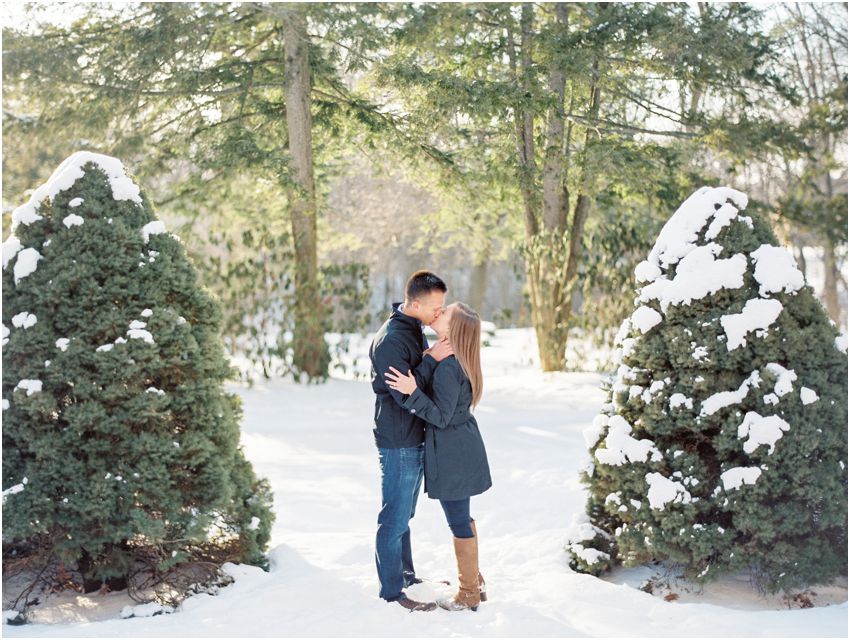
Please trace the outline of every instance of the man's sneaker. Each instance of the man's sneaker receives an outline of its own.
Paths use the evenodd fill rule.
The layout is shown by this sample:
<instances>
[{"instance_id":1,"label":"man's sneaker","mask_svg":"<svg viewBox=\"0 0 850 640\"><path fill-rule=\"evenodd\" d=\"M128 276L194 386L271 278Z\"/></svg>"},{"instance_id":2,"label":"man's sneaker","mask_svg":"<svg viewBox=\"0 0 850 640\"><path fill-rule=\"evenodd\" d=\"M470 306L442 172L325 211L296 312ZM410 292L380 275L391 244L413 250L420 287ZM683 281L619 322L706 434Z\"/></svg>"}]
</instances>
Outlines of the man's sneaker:
<instances>
[{"instance_id":1,"label":"man's sneaker","mask_svg":"<svg viewBox=\"0 0 850 640\"><path fill-rule=\"evenodd\" d=\"M401 596L396 602L410 611L434 611L437 607L436 602L420 602L409 598L403 594Z\"/></svg>"}]
</instances>

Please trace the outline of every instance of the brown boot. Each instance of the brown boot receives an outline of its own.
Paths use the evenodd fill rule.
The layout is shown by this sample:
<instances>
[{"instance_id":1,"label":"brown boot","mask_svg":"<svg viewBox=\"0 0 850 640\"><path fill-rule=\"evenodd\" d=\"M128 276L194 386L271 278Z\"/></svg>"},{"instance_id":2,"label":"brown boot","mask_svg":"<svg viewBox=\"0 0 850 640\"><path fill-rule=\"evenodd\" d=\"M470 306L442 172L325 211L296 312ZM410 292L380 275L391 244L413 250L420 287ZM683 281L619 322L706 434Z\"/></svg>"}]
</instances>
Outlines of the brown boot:
<instances>
[{"instance_id":1,"label":"brown boot","mask_svg":"<svg viewBox=\"0 0 850 640\"><path fill-rule=\"evenodd\" d=\"M450 599L440 599L436 602L440 607L452 611L467 609L476 611L481 601L477 578L478 556L476 538L461 538L453 537L458 571L459 591Z\"/></svg>"},{"instance_id":2,"label":"brown boot","mask_svg":"<svg viewBox=\"0 0 850 640\"><path fill-rule=\"evenodd\" d=\"M402 596L397 600L395 602L412 612L413 611L427 611L425 612L436 610L436 604L433 602L421 602L408 598L406 595L402 594Z\"/></svg>"},{"instance_id":3,"label":"brown boot","mask_svg":"<svg viewBox=\"0 0 850 640\"><path fill-rule=\"evenodd\" d=\"M486 586L484 579L479 568L478 577L479 588L480 594L480 598L482 602L487 601ZM479 541L478 537L476 525L474 519L470 519L471 528L473 532L476 542L477 546Z\"/></svg>"}]
</instances>

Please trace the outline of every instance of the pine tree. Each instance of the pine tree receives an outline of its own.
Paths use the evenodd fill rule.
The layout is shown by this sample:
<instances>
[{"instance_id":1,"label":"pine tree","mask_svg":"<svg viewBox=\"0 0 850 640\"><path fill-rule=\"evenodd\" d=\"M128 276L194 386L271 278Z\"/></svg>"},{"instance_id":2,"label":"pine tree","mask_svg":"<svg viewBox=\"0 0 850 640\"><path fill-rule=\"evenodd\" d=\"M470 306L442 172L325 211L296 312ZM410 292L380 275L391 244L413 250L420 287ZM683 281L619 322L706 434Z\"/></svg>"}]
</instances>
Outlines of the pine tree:
<instances>
[{"instance_id":1,"label":"pine tree","mask_svg":"<svg viewBox=\"0 0 850 640\"><path fill-rule=\"evenodd\" d=\"M686 577L702 583L726 572L748 571L761 590L775 592L824 582L847 572L847 374L846 337L840 337L792 259L762 217L743 214L748 197L734 189L702 187L685 201L663 228L650 255L634 270L639 287L633 314L624 322L617 340L619 368L608 389L608 402L585 433L593 461L583 478L590 490L586 513L579 517L569 543L573 568L598 574L618 560L628 566L655 559L682 566Z\"/></svg>"},{"instance_id":2,"label":"pine tree","mask_svg":"<svg viewBox=\"0 0 850 640\"><path fill-rule=\"evenodd\" d=\"M215 300L198 284L195 271L177 237L168 233L117 158L81 151L67 158L28 202L13 212L12 234L3 245L3 535L5 541L39 539L68 566L76 565L88 580L127 575L137 550L156 548L163 569L191 556L195 550L225 543L231 560L262 564L273 518L269 482L256 478L239 445L241 406L238 396L224 392L221 384L233 375L219 338L221 312Z\"/></svg>"}]
</instances>

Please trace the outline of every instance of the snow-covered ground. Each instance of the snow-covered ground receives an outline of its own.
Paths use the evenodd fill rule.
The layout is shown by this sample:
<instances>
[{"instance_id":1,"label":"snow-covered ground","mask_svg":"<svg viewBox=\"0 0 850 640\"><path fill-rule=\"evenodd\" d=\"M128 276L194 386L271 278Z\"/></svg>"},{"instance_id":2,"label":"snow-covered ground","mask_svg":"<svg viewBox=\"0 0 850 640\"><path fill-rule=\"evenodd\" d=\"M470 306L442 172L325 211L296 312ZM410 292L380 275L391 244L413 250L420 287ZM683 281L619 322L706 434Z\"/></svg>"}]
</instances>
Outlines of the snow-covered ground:
<instances>
[{"instance_id":1,"label":"snow-covered ground","mask_svg":"<svg viewBox=\"0 0 850 640\"><path fill-rule=\"evenodd\" d=\"M847 580L808 594L815 608L788 609L779 597L763 599L738 575L694 594L674 582L651 595L637 588L660 571L650 566L618 571L604 580L570 571L563 548L573 515L584 508L585 496L577 474L589 461L582 433L604 402L599 373L544 374L537 371L534 335L529 329L500 330L484 351L485 397L476 412L488 451L495 486L471 501L480 536L480 566L487 580L489 600L476 611L412 613L378 599L373 544L380 499L378 462L371 431L373 396L367 381L336 378L323 385L297 385L283 380L248 388L233 387L244 399L243 445L258 474L270 477L275 494L276 523L272 534L270 573L254 567L229 565L236 581L216 596L200 595L189 598L175 614L117 620L125 601L121 593L68 597L38 611L37 619L69 622L2 627L4 636L339 636L422 637L465 636L662 636L666 637L791 636L847 637ZM456 579L450 532L438 503L422 495L412 524L414 559L421 577ZM412 597L429 598L451 591L427 583L407 590ZM364 368L369 360L360 357L356 367ZM679 600L663 599L672 590ZM356 349L363 349L369 341L360 340Z\"/></svg>"}]
</instances>

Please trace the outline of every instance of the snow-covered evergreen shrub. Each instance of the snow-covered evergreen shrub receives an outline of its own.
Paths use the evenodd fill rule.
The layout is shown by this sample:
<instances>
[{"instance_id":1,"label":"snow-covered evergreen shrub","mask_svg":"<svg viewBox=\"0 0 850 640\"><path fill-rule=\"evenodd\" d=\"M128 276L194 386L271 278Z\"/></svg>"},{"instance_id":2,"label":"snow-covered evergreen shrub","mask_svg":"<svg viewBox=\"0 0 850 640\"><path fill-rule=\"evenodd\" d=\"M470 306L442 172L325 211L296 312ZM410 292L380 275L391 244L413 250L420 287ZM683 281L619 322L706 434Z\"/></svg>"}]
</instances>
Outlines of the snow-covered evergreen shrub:
<instances>
[{"instance_id":1,"label":"snow-covered evergreen shrub","mask_svg":"<svg viewBox=\"0 0 850 640\"><path fill-rule=\"evenodd\" d=\"M651 253L634 271L639 288L633 314L622 325L617 341L619 369L609 388L609 401L585 433L593 463L582 476L590 491L585 522L578 521L568 546L574 569L597 574L618 560L628 566L654 559L684 566L685 577L704 582L724 572L748 570L761 589L773 592L822 582L847 572L847 374L846 337L840 337L788 252L779 245L768 224L756 215L744 215L748 197L734 189L703 187L686 200L663 228Z\"/></svg>"},{"instance_id":2,"label":"snow-covered evergreen shrub","mask_svg":"<svg viewBox=\"0 0 850 640\"><path fill-rule=\"evenodd\" d=\"M28 539L37 533L65 563L78 564L89 579L125 575L132 563L134 547L157 547L164 567L184 559L194 546L208 544L213 534L227 533L237 561L261 563L273 518L268 481L256 478L239 445L241 406L238 396L224 392L221 384L233 375L220 341L221 312L216 302L197 284L195 271L179 242L155 217L148 202L117 159L82 151L69 157L13 216L12 234L3 244L3 536L6 541Z\"/></svg>"}]
</instances>

